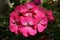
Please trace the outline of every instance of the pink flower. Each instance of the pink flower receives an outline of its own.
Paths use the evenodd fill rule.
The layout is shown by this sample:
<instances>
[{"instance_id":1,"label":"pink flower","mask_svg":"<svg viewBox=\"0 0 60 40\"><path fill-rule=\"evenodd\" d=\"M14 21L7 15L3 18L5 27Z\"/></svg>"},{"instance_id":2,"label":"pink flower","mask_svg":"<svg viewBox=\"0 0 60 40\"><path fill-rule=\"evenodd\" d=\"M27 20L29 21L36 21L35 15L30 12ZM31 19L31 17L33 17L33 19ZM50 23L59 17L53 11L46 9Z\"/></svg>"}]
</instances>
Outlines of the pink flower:
<instances>
[{"instance_id":1,"label":"pink flower","mask_svg":"<svg viewBox=\"0 0 60 40\"><path fill-rule=\"evenodd\" d=\"M31 2L29 2L23 5L20 5L16 6L15 10L10 14L10 22L9 20L10 24L9 27L10 31L15 33L16 34L21 34L25 36L26 37L33 36L37 34L38 31L39 33L44 31L46 29L48 21L48 17L47 18L46 13L43 8L37 6L33 3ZM50 17L52 17L52 13L51 12L47 12L47 16L48 15L51 21L51 18L53 21L53 18ZM51 14L50 15L50 13L51 13Z\"/></svg>"},{"instance_id":2,"label":"pink flower","mask_svg":"<svg viewBox=\"0 0 60 40\"><path fill-rule=\"evenodd\" d=\"M42 0L33 0L34 3L38 5L42 3Z\"/></svg>"},{"instance_id":3,"label":"pink flower","mask_svg":"<svg viewBox=\"0 0 60 40\"><path fill-rule=\"evenodd\" d=\"M51 22L56 18L53 17L52 12L53 11L49 10L47 12L47 16L50 22L51 20Z\"/></svg>"}]
</instances>

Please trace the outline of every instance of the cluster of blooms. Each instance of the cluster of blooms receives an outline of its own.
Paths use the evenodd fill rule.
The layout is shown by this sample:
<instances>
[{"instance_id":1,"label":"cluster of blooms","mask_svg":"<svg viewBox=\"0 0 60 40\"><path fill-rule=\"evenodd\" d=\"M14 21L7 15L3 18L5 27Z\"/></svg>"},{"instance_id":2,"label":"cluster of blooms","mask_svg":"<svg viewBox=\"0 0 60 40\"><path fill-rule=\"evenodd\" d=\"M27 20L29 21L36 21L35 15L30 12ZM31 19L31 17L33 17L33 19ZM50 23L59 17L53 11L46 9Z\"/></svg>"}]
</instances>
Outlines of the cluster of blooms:
<instances>
[{"instance_id":1,"label":"cluster of blooms","mask_svg":"<svg viewBox=\"0 0 60 40\"><path fill-rule=\"evenodd\" d=\"M9 21L10 23L9 27L10 31L15 33L16 34L21 34L25 36L25 37L32 36L36 35L38 31L39 33L44 31L46 29L48 21L53 21L54 19L52 15L52 11L51 10L47 10L41 7L37 6L33 3L31 2L27 2L29 3L19 5L17 6L16 7L13 12L11 12L10 16L10 20Z\"/></svg>"}]
</instances>

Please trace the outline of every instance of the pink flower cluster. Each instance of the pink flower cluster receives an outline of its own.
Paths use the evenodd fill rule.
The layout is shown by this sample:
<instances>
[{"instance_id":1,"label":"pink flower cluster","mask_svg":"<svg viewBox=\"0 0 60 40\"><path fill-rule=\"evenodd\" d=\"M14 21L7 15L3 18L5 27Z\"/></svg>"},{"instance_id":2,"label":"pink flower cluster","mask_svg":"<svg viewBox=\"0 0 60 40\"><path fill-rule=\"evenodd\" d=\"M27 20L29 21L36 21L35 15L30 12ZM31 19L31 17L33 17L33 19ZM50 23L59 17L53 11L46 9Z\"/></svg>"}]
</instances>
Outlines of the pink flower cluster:
<instances>
[{"instance_id":1,"label":"pink flower cluster","mask_svg":"<svg viewBox=\"0 0 60 40\"><path fill-rule=\"evenodd\" d=\"M45 30L47 26L48 20L51 21L55 20L54 19L52 15L52 11L50 10L45 10L44 8L36 6L34 3L30 2L27 3L23 5L24 4L20 5L16 6L16 7L13 12L10 13L10 21L9 19L10 24L9 27L10 31L15 33L16 34L21 34L25 36L25 37L32 36L36 35L38 31L39 33L44 31Z\"/></svg>"}]
</instances>

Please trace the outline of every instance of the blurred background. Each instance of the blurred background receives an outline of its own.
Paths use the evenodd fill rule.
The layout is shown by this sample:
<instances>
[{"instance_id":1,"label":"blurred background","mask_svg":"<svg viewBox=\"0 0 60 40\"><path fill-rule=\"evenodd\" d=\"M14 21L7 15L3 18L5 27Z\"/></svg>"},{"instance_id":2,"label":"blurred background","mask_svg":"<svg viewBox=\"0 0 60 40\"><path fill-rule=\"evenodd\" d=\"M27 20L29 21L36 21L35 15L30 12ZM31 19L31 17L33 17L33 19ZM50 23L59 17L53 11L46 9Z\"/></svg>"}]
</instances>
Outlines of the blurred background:
<instances>
[{"instance_id":1,"label":"blurred background","mask_svg":"<svg viewBox=\"0 0 60 40\"><path fill-rule=\"evenodd\" d=\"M33 37L31 37L25 38L25 37L21 35L17 35L9 31L8 26L9 28L9 13L14 9L16 5L22 4L27 2L30 1L35 2L32 0L9 0L11 1L5 0L0 0L0 40L60 40L60 0L43 0L39 2L41 3L36 2L38 3L36 4L42 6L47 9L51 9L53 12L54 18L55 16L55 21L52 23L49 22L48 25L47 29L42 33L35 34L37 35ZM11 8L9 3L14 3L13 8L12 6Z\"/></svg>"}]
</instances>

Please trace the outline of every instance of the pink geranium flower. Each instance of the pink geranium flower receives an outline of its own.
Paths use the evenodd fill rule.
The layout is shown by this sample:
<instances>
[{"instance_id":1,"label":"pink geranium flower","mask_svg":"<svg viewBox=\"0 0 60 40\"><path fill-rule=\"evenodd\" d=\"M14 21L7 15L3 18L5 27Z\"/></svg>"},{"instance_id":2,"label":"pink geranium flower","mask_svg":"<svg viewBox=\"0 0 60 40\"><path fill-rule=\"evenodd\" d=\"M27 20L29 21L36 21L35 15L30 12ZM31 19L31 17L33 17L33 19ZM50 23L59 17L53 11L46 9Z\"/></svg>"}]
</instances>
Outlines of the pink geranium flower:
<instances>
[{"instance_id":1,"label":"pink geranium flower","mask_svg":"<svg viewBox=\"0 0 60 40\"><path fill-rule=\"evenodd\" d=\"M38 31L39 33L44 31L46 29L48 21L48 19L51 20L53 20L53 17L51 11L48 12L46 11L45 13L44 9L43 8L36 6L34 3L30 2L29 2L23 5L20 5L16 6L16 7L12 13L11 11L10 18L10 22L9 20L10 24L9 27L10 31L15 33L16 34L21 34L25 36L25 37L32 36L36 35ZM47 12L48 13L46 15L46 13ZM47 15L48 15L49 16L45 16ZM51 14L50 15L50 13L51 13Z\"/></svg>"},{"instance_id":2,"label":"pink geranium flower","mask_svg":"<svg viewBox=\"0 0 60 40\"><path fill-rule=\"evenodd\" d=\"M51 20L51 22L56 18L53 17L52 12L53 11L49 10L47 12L47 16L50 22Z\"/></svg>"},{"instance_id":3,"label":"pink geranium flower","mask_svg":"<svg viewBox=\"0 0 60 40\"><path fill-rule=\"evenodd\" d=\"M43 0L33 0L34 3L38 5L43 3Z\"/></svg>"}]
</instances>

